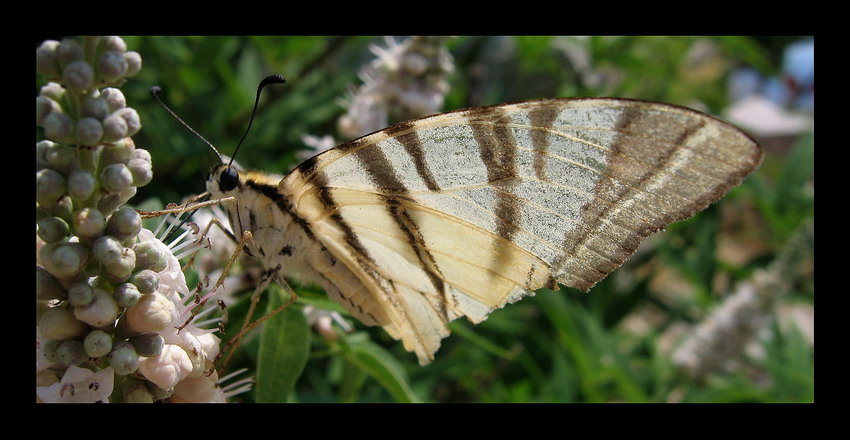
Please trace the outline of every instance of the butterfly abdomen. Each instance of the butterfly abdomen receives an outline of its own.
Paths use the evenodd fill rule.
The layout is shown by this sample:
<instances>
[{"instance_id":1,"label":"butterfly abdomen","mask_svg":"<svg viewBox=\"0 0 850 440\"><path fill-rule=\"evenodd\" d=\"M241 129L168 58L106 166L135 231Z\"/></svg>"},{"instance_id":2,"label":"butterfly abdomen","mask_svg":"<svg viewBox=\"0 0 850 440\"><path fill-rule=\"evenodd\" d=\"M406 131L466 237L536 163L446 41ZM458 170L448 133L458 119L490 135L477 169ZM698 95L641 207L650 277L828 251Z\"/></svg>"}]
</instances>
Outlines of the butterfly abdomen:
<instances>
[{"instance_id":1,"label":"butterfly abdomen","mask_svg":"<svg viewBox=\"0 0 850 440\"><path fill-rule=\"evenodd\" d=\"M237 235L250 230L254 239L247 244L247 252L259 260L265 269L273 269L277 277L290 276L301 283L317 285L322 288L334 299L367 325L385 325L389 322L358 277L329 250L317 236L316 222L337 216L332 210L323 209L319 211L301 210L302 214L296 213L290 199L278 189L280 176L254 171L240 171L237 186L230 191L222 192L218 187L217 180L225 165L213 169L207 188L215 198L235 197L235 201L224 203L232 227ZM314 214L305 216L303 212Z\"/></svg>"}]
</instances>

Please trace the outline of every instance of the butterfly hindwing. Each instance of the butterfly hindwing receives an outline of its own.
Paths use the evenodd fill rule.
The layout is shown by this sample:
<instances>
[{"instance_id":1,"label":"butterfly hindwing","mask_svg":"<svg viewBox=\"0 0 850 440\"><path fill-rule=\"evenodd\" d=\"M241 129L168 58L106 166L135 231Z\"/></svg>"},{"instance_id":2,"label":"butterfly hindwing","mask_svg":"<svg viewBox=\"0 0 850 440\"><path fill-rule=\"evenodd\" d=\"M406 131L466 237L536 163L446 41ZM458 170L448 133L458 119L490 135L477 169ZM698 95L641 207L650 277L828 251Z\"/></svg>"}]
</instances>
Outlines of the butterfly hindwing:
<instances>
[{"instance_id":1,"label":"butterfly hindwing","mask_svg":"<svg viewBox=\"0 0 850 440\"><path fill-rule=\"evenodd\" d=\"M335 286L348 310L371 308L380 319L373 319L427 364L448 332L444 324L462 315L478 323L491 311L545 286L557 288L556 282L586 290L622 264L646 236L677 220L684 219L720 198L758 165L762 152L752 140L729 124L692 110L651 102L610 99L553 99L451 112L400 124L329 150L303 163L280 182L278 189L312 233L358 282Z\"/></svg>"}]
</instances>

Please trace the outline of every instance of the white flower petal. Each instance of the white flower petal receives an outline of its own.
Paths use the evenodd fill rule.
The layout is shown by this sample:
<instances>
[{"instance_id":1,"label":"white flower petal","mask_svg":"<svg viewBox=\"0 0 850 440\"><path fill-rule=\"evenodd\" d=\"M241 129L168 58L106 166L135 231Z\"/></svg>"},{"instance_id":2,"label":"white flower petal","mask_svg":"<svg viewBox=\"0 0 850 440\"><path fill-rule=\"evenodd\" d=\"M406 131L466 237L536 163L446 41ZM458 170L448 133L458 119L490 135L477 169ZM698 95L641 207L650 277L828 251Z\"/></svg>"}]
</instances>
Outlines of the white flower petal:
<instances>
[{"instance_id":1,"label":"white flower petal","mask_svg":"<svg viewBox=\"0 0 850 440\"><path fill-rule=\"evenodd\" d=\"M128 326L133 330L139 333L150 332L159 332L172 327L177 313L174 303L164 296L157 293L143 295L138 302L126 310L126 318Z\"/></svg>"},{"instance_id":2,"label":"white flower petal","mask_svg":"<svg viewBox=\"0 0 850 440\"><path fill-rule=\"evenodd\" d=\"M69 366L61 381L46 387L37 387L37 395L43 402L52 403L83 403L106 402L113 390L114 380L114 373L112 368L108 367L96 373L90 370L74 366Z\"/></svg>"},{"instance_id":3,"label":"white flower petal","mask_svg":"<svg viewBox=\"0 0 850 440\"><path fill-rule=\"evenodd\" d=\"M197 338L201 345L203 351L207 359L213 359L219 354L220 350L220 346L221 340L211 332L209 332L198 336Z\"/></svg>"},{"instance_id":4,"label":"white flower petal","mask_svg":"<svg viewBox=\"0 0 850 440\"><path fill-rule=\"evenodd\" d=\"M174 387L181 381L185 379L192 371L193 365L187 353L179 346L170 344L166 344L163 348L162 353L158 356L141 358L138 371L149 380L161 388L166 389Z\"/></svg>"},{"instance_id":5,"label":"white flower petal","mask_svg":"<svg viewBox=\"0 0 850 440\"><path fill-rule=\"evenodd\" d=\"M173 401L204 403L225 403L225 396L217 384L218 378L217 372L208 377L205 375L185 379L176 386L172 398Z\"/></svg>"}]
</instances>

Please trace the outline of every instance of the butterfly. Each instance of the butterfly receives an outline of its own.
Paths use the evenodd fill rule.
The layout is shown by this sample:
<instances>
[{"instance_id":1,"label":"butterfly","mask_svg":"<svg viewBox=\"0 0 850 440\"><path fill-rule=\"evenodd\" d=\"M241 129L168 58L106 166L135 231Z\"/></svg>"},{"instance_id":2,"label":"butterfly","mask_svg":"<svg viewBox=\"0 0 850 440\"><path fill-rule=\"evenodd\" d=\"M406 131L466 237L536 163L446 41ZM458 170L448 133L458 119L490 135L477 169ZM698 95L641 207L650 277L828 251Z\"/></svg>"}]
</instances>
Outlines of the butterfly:
<instances>
[{"instance_id":1,"label":"butterfly","mask_svg":"<svg viewBox=\"0 0 850 440\"><path fill-rule=\"evenodd\" d=\"M261 261L268 277L285 286L285 277L317 285L363 324L382 327L425 365L432 361L452 320L463 317L478 324L491 312L545 287L556 290L560 284L586 291L622 264L646 237L673 222L686 219L724 196L758 166L764 154L756 142L734 126L698 111L672 105L628 99L548 99L454 111L405 122L332 148L303 162L285 176L241 170L223 161L212 169L205 184L212 200L233 200L223 204L234 233L252 232L245 251Z\"/></svg>"}]
</instances>

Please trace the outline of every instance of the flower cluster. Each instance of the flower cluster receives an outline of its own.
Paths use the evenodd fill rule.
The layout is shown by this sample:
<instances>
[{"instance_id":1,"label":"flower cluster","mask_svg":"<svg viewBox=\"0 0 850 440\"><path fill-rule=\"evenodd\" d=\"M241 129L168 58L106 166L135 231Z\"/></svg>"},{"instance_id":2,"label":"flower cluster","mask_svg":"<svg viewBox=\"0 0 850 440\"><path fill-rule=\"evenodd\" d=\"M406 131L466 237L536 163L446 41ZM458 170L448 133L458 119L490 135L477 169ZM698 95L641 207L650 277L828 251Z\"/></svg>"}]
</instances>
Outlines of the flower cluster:
<instances>
[{"instance_id":1,"label":"flower cluster","mask_svg":"<svg viewBox=\"0 0 850 440\"><path fill-rule=\"evenodd\" d=\"M760 292L753 283L743 283L738 286L737 290L710 314L677 349L673 355L673 362L691 378L700 379L712 372L735 366L748 346L765 327L770 318L771 297Z\"/></svg>"},{"instance_id":2,"label":"flower cluster","mask_svg":"<svg viewBox=\"0 0 850 440\"><path fill-rule=\"evenodd\" d=\"M127 105L123 94L117 87L140 70L141 58L118 37L87 37L80 40L45 41L37 50L37 73L48 81L37 98L37 123L47 139L37 142L37 396L43 402L148 401L222 401L225 396L215 375L205 375L219 349L219 338L195 323L200 314L191 312L186 304L194 305L177 258L169 247L143 227L139 212L123 204L152 179L151 156L129 138L141 129L138 113Z\"/></svg>"},{"instance_id":3,"label":"flower cluster","mask_svg":"<svg viewBox=\"0 0 850 440\"><path fill-rule=\"evenodd\" d=\"M117 87L124 83L126 77L137 75L141 67L141 58L137 52L127 51L125 42L119 37L90 37L81 42L69 38L61 41L47 40L37 50L37 73L43 75L50 83L43 87L37 99L37 125L42 127L47 138L59 143L91 147L106 143L115 143L136 133L141 127L138 115L134 109L126 107L125 98Z\"/></svg>"},{"instance_id":4,"label":"flower cluster","mask_svg":"<svg viewBox=\"0 0 850 440\"><path fill-rule=\"evenodd\" d=\"M103 234L97 226L134 195L137 187L145 185L152 179L151 161L148 151L136 148L131 138L141 127L138 113L127 105L123 93L117 87L140 70L141 60L138 53L126 50L126 44L118 37L87 37L82 43L75 39L47 40L37 49L37 72L49 81L41 90L36 100L37 108L36 125L42 128L46 139L37 143L37 198L39 213L79 223L80 229L72 227L71 232L79 232L78 236L95 239ZM51 232L61 229L50 237L62 237L61 224L50 219Z\"/></svg>"},{"instance_id":5,"label":"flower cluster","mask_svg":"<svg viewBox=\"0 0 850 440\"><path fill-rule=\"evenodd\" d=\"M363 84L341 103L348 111L337 120L339 134L345 138L352 139L387 127L392 124L441 112L445 97L450 88L447 78L454 72L453 58L445 46L448 37L413 37L399 43L389 36L386 40L387 48L371 45L370 49L377 57L358 71ZM302 140L310 149L301 151L297 156L301 161L333 147L338 144L330 135L319 137L304 134Z\"/></svg>"},{"instance_id":6,"label":"flower cluster","mask_svg":"<svg viewBox=\"0 0 850 440\"><path fill-rule=\"evenodd\" d=\"M805 260L807 255L813 252L813 223L806 223L794 234L777 257L767 268L756 271L750 280L740 283L732 294L713 310L676 349L672 357L673 363L692 379L703 379L713 372L730 368L740 364L749 347L763 335L774 318L776 303L781 296L790 290L794 279L800 275L800 262Z\"/></svg>"},{"instance_id":7,"label":"flower cluster","mask_svg":"<svg viewBox=\"0 0 850 440\"><path fill-rule=\"evenodd\" d=\"M339 131L344 137L353 138L387 127L391 123L399 122L440 112L449 89L447 78L454 70L453 58L445 46L447 37L412 37L400 43L391 38L387 39L387 49L372 45L370 49L378 57L360 71L360 76L364 83L349 100L348 111L339 121Z\"/></svg>"},{"instance_id":8,"label":"flower cluster","mask_svg":"<svg viewBox=\"0 0 850 440\"><path fill-rule=\"evenodd\" d=\"M68 316L67 323L83 329L83 350L78 359L68 360L62 356L62 347L75 344L79 338L66 340L58 339L44 313L38 327L38 395L42 401L73 401L80 402L107 401L113 389L113 382L121 383L121 400L125 402L224 402L229 397L250 389L251 379L243 379L222 387L223 382L245 371L241 370L221 379L215 370L208 376L213 360L219 354L220 340L214 333L221 318L206 318L216 307L213 303L197 309L197 297L189 289L179 261L182 257L192 255L202 246L196 238L197 228L184 228L181 235L166 245L161 237L169 236L178 221L166 216L155 231L142 228L136 236L133 251L152 268L139 271L133 278L140 280L148 293L139 295L129 307L120 306L122 315L97 328L82 319ZM111 299L121 298L134 289L125 282L114 286L101 281L106 290L113 286ZM88 284L97 284L103 278L99 275L89 279ZM109 303L110 295L104 293L98 298L105 303ZM58 302L47 311L64 310ZM74 301L70 291L68 301L73 309ZM99 393L84 390L98 389Z\"/></svg>"}]
</instances>

